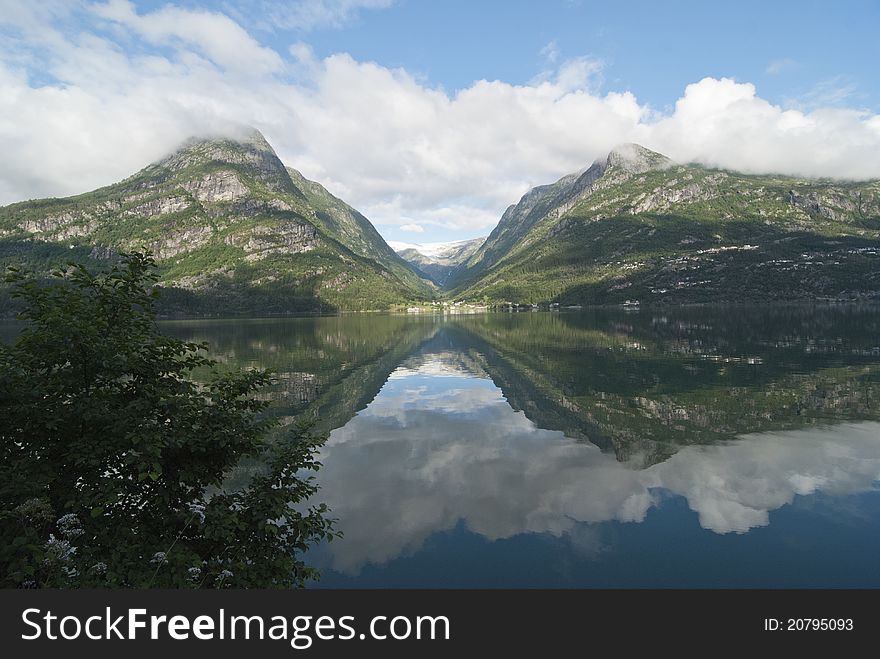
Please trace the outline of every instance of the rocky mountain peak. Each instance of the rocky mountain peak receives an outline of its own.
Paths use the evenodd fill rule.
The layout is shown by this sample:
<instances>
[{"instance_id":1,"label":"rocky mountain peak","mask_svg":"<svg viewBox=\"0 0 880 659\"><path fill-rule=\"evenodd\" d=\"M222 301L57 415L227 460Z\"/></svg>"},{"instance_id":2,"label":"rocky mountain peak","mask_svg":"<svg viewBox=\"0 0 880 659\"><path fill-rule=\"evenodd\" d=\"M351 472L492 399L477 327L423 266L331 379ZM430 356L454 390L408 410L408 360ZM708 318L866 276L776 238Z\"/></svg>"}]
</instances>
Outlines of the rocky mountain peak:
<instances>
[{"instance_id":1,"label":"rocky mountain peak","mask_svg":"<svg viewBox=\"0 0 880 659\"><path fill-rule=\"evenodd\" d=\"M260 181L276 192L300 194L292 183L284 165L263 135L255 128L246 128L232 134L191 137L178 147L175 151L153 165L176 174L192 168L198 168L209 166L215 169L227 166L232 170L244 170L255 179Z\"/></svg>"},{"instance_id":2,"label":"rocky mountain peak","mask_svg":"<svg viewBox=\"0 0 880 659\"><path fill-rule=\"evenodd\" d=\"M611 150L606 159L605 164L607 168L614 167L632 173L638 173L658 169L664 169L674 164L672 160L661 154L634 143L624 143Z\"/></svg>"}]
</instances>

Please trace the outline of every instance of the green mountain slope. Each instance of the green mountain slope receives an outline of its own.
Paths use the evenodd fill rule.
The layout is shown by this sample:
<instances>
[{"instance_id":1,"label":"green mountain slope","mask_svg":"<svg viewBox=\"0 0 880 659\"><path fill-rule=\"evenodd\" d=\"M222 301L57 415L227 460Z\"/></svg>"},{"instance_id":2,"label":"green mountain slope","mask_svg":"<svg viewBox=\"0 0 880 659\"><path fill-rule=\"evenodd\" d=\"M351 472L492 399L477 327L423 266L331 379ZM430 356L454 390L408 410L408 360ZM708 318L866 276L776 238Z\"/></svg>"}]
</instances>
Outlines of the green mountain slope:
<instances>
[{"instance_id":1,"label":"green mountain slope","mask_svg":"<svg viewBox=\"0 0 880 659\"><path fill-rule=\"evenodd\" d=\"M391 249L363 216L293 170L286 169L262 135L255 131L241 139L193 139L171 155L119 183L75 197L24 202L0 208L0 265L22 265L43 271L74 258L96 261L112 258L116 251L147 248L153 251L160 266L161 282L166 289L165 311L188 313L282 313L302 311L376 309L432 297L432 290Z\"/></svg>"},{"instance_id":2,"label":"green mountain slope","mask_svg":"<svg viewBox=\"0 0 880 659\"><path fill-rule=\"evenodd\" d=\"M657 304L806 299L859 299L880 297L880 181L859 183L747 175L677 163L637 145L624 145L584 171L564 177L552 185L535 188L505 212L497 227L449 284L455 299L493 302L584 304L620 303L629 300Z\"/></svg>"},{"instance_id":3,"label":"green mountain slope","mask_svg":"<svg viewBox=\"0 0 880 659\"><path fill-rule=\"evenodd\" d=\"M325 234L335 239L362 257L374 260L415 291L419 291L423 296L428 294L428 288L411 266L388 245L368 219L355 209L333 195L320 184L305 178L301 173L291 167L287 167L287 172L298 189L302 191L315 213L314 220Z\"/></svg>"},{"instance_id":4,"label":"green mountain slope","mask_svg":"<svg viewBox=\"0 0 880 659\"><path fill-rule=\"evenodd\" d=\"M484 242L484 237L449 243L438 250L434 250L429 254L425 254L413 248L400 249L397 253L412 267L442 288L455 278L457 272L477 251Z\"/></svg>"}]
</instances>

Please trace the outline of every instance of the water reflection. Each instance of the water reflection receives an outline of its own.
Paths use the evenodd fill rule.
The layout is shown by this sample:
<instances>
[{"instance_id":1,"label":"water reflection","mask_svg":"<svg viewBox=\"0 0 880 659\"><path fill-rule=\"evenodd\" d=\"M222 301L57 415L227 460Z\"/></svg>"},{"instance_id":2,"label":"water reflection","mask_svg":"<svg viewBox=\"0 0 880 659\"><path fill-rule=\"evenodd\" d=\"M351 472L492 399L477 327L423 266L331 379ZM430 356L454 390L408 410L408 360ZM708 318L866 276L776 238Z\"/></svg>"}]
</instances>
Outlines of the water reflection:
<instances>
[{"instance_id":1,"label":"water reflection","mask_svg":"<svg viewBox=\"0 0 880 659\"><path fill-rule=\"evenodd\" d=\"M804 585L804 561L820 571L811 577L827 585L880 583L876 567L865 563L880 536L875 514L854 521L846 534L838 527L843 517L823 513L830 505L874 505L880 466L880 313L876 308L680 310L666 312L490 315L463 317L357 317L169 324L166 329L190 340L208 340L216 354L231 365L271 366L281 375L272 392L274 413L284 418L315 417L332 434L322 456L321 496L331 507L346 538L321 549L314 558L327 567L329 584L446 585L460 573L462 587L482 583L483 573L517 561L521 571L515 579L509 567L493 584L524 584L522 566L535 572L533 585L589 583L676 586L698 573L702 583L741 584L752 574L765 573L757 585ZM722 572L712 563L697 570L703 555L694 547L710 545L717 554L731 553ZM525 538L557 538L558 544L522 549ZM394 572L407 559L419 565L418 574ZM567 566L563 575L541 573L537 565ZM587 574L584 561L603 560L604 571ZM454 558L458 567L454 574L440 566ZM818 548L845 536L846 546ZM624 543L622 529L642 529ZM767 543L778 545L773 565ZM786 511L797 511L797 525Z\"/></svg>"},{"instance_id":2,"label":"water reflection","mask_svg":"<svg viewBox=\"0 0 880 659\"><path fill-rule=\"evenodd\" d=\"M880 476L880 423L851 424L811 430L747 435L723 445L685 447L665 462L638 470L591 445L573 442L558 431L541 430L521 412L514 412L492 380L453 367L448 356L427 354L420 365L397 369L374 402L344 427L333 432L324 453L323 494L345 530L346 540L330 547L332 568L354 574L366 563L379 563L417 551L432 533L452 529L462 520L468 530L492 541L524 533L567 534L581 523L640 522L663 495L656 490L685 497L702 527L717 533L741 533L768 523L769 512L791 502L795 496L823 492L837 496L870 491Z\"/></svg>"}]
</instances>

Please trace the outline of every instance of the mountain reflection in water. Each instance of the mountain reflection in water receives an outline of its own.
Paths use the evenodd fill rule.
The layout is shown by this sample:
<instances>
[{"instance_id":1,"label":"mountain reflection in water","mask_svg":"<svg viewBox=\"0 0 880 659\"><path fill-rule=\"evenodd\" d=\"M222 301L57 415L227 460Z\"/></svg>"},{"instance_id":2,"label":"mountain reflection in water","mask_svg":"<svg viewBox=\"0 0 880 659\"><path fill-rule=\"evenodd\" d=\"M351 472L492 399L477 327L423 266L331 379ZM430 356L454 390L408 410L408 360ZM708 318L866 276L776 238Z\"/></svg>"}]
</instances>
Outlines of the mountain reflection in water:
<instances>
[{"instance_id":1,"label":"mountain reflection in water","mask_svg":"<svg viewBox=\"0 0 880 659\"><path fill-rule=\"evenodd\" d=\"M880 313L875 309L792 309L777 310L693 310L421 317L376 316L237 322L179 322L166 327L189 340L209 340L214 351L233 364L273 367L281 376L273 395L279 417L315 416L332 435L322 452L320 500L328 502L346 537L314 551L313 559L326 569L324 585L418 586L423 585L880 585L875 553L880 530L875 513L880 465ZM709 547L724 565L712 565L701 551Z\"/></svg>"}]
</instances>

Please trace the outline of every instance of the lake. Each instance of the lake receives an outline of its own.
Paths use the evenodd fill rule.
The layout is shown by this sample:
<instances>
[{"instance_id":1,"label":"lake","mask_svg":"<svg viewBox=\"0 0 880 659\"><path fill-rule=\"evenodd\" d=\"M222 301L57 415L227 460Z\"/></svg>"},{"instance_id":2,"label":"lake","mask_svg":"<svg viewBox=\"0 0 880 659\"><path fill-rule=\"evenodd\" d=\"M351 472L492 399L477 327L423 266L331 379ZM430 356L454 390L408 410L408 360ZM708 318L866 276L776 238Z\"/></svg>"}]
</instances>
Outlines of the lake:
<instances>
[{"instance_id":1,"label":"lake","mask_svg":"<svg viewBox=\"0 0 880 659\"><path fill-rule=\"evenodd\" d=\"M460 315L356 315L310 318L162 322L163 331L187 340L209 341L212 353L228 366L264 366L277 371L272 413L286 420L299 416L314 418L331 435L322 452L319 499L329 504L345 537L313 550L307 560L323 569L322 587L880 587L880 311L873 307L793 307L608 310Z\"/></svg>"}]
</instances>

